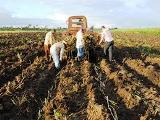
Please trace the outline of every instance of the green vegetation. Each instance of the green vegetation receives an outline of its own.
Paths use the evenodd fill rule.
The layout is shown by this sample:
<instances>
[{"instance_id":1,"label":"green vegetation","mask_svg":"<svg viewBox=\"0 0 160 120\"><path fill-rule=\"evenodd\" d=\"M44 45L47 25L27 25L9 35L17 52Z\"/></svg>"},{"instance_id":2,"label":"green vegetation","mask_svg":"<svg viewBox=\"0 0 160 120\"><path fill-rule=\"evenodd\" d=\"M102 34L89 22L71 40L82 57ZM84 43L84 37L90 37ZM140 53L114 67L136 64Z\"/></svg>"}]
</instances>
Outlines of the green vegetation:
<instances>
[{"instance_id":1,"label":"green vegetation","mask_svg":"<svg viewBox=\"0 0 160 120\"><path fill-rule=\"evenodd\" d=\"M132 33L145 34L156 35L160 36L160 28L137 28L133 29L116 29L112 31L115 32L123 32Z\"/></svg>"},{"instance_id":2,"label":"green vegetation","mask_svg":"<svg viewBox=\"0 0 160 120\"><path fill-rule=\"evenodd\" d=\"M35 32L39 31L40 32L51 31L55 29L60 32L65 30L67 28L60 28L62 27L54 28L40 27L39 27L28 25L29 26L21 27L2 27L0 28L0 32Z\"/></svg>"},{"instance_id":3,"label":"green vegetation","mask_svg":"<svg viewBox=\"0 0 160 120\"><path fill-rule=\"evenodd\" d=\"M149 28L151 29L119 29L113 30L113 34L115 41L115 45L117 46L121 46L123 48L127 48L127 51L129 48L129 50L131 53L131 55L134 51L135 53L138 52L149 55L150 56L159 56L160 54L160 29L152 28L153 29Z\"/></svg>"}]
</instances>

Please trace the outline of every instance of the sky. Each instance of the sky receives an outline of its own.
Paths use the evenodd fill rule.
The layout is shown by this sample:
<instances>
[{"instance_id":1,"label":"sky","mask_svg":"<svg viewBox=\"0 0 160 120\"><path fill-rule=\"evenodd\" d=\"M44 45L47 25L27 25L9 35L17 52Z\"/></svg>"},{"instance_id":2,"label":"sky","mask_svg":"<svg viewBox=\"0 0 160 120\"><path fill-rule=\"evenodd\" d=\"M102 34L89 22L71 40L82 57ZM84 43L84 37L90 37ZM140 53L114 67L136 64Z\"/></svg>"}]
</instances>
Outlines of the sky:
<instances>
[{"instance_id":1,"label":"sky","mask_svg":"<svg viewBox=\"0 0 160 120\"><path fill-rule=\"evenodd\" d=\"M92 26L99 27L103 25L111 27L129 28L152 27L160 27L160 0L0 0L0 27L5 26L25 26L29 24L34 25L52 27L67 27L66 21L69 16L82 15L86 16L88 21L89 26Z\"/></svg>"}]
</instances>

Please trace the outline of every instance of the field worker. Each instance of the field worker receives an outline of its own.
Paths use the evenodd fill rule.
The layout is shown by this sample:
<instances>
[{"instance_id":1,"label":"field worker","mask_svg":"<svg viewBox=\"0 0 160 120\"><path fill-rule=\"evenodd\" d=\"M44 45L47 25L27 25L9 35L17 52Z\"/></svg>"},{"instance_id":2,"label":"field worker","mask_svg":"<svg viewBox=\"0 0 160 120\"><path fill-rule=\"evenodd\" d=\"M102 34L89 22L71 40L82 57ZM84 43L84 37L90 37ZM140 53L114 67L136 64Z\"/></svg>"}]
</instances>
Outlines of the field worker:
<instances>
[{"instance_id":1,"label":"field worker","mask_svg":"<svg viewBox=\"0 0 160 120\"><path fill-rule=\"evenodd\" d=\"M83 30L81 27L78 32L76 34L76 41L77 55L78 61L80 61L84 56L84 43L83 34Z\"/></svg>"},{"instance_id":2,"label":"field worker","mask_svg":"<svg viewBox=\"0 0 160 120\"><path fill-rule=\"evenodd\" d=\"M51 31L46 34L44 43L44 47L45 55L47 59L48 61L50 57L49 58L50 52L50 48L53 43L55 43L55 38L54 38L56 31L54 30L55 31Z\"/></svg>"},{"instance_id":3,"label":"field worker","mask_svg":"<svg viewBox=\"0 0 160 120\"><path fill-rule=\"evenodd\" d=\"M111 34L111 33L108 28L105 28L105 26L102 26L102 30L101 37L99 44L103 43L102 42L103 40L105 44L104 45L104 51L105 57L107 54L107 50L109 53L109 61L111 62L112 61L112 57L113 45L114 43L113 38Z\"/></svg>"},{"instance_id":4,"label":"field worker","mask_svg":"<svg viewBox=\"0 0 160 120\"><path fill-rule=\"evenodd\" d=\"M65 41L61 41L56 43L55 43L51 46L50 51L50 53L52 57L55 64L55 67L58 69L60 69L60 61L62 61L62 59L64 51L66 44L66 42Z\"/></svg>"},{"instance_id":5,"label":"field worker","mask_svg":"<svg viewBox=\"0 0 160 120\"><path fill-rule=\"evenodd\" d=\"M63 39L64 40L67 42L67 49L66 47L67 54L67 58L69 58L69 59L73 57L73 52L75 49L75 36L74 36L70 33L66 33L66 34Z\"/></svg>"},{"instance_id":6,"label":"field worker","mask_svg":"<svg viewBox=\"0 0 160 120\"><path fill-rule=\"evenodd\" d=\"M91 26L89 30L91 32L95 31L94 30L94 26Z\"/></svg>"}]
</instances>

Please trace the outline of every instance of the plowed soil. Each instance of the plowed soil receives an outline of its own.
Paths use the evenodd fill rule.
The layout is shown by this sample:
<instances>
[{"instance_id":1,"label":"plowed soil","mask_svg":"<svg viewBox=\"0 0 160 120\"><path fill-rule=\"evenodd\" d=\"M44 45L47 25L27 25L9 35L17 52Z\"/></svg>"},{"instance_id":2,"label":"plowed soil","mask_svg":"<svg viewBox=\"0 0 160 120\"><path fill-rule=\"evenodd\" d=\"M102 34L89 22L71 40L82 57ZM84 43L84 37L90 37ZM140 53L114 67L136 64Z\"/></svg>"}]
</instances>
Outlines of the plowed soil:
<instances>
[{"instance_id":1,"label":"plowed soil","mask_svg":"<svg viewBox=\"0 0 160 120\"><path fill-rule=\"evenodd\" d=\"M46 61L43 49L43 44L45 33L30 33L1 33L0 38L1 46L0 63L0 120L76 120L160 120L160 58L158 50L160 41L160 37L154 37L154 41L152 43L151 48L155 47L156 50L146 52L146 48L141 49L136 46L136 42L145 42L149 44L153 36L149 36L126 33L114 33L115 46L114 49L114 59L112 63L108 62L108 57L103 56L103 50L102 46L94 46L94 49L89 49L90 54L82 60L84 61L78 62L72 56L72 59L64 59L63 61L61 70L57 71L54 66L55 63ZM128 39L128 43L122 43L124 39ZM148 41L146 42L146 36ZM92 54L94 50L94 54Z\"/></svg>"}]
</instances>

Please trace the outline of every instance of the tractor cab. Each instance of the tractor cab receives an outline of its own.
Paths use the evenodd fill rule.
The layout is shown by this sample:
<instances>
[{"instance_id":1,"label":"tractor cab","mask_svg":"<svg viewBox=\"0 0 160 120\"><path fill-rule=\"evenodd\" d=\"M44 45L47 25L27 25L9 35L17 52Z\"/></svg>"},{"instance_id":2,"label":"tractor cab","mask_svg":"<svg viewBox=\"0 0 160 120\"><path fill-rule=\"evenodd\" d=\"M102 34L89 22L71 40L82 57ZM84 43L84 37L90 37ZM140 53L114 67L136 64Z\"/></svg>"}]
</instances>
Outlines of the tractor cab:
<instances>
[{"instance_id":1,"label":"tractor cab","mask_svg":"<svg viewBox=\"0 0 160 120\"><path fill-rule=\"evenodd\" d=\"M87 30L87 20L85 16L72 16L68 18L68 33L73 34L71 35L75 35L81 27L84 31L85 33Z\"/></svg>"}]
</instances>

